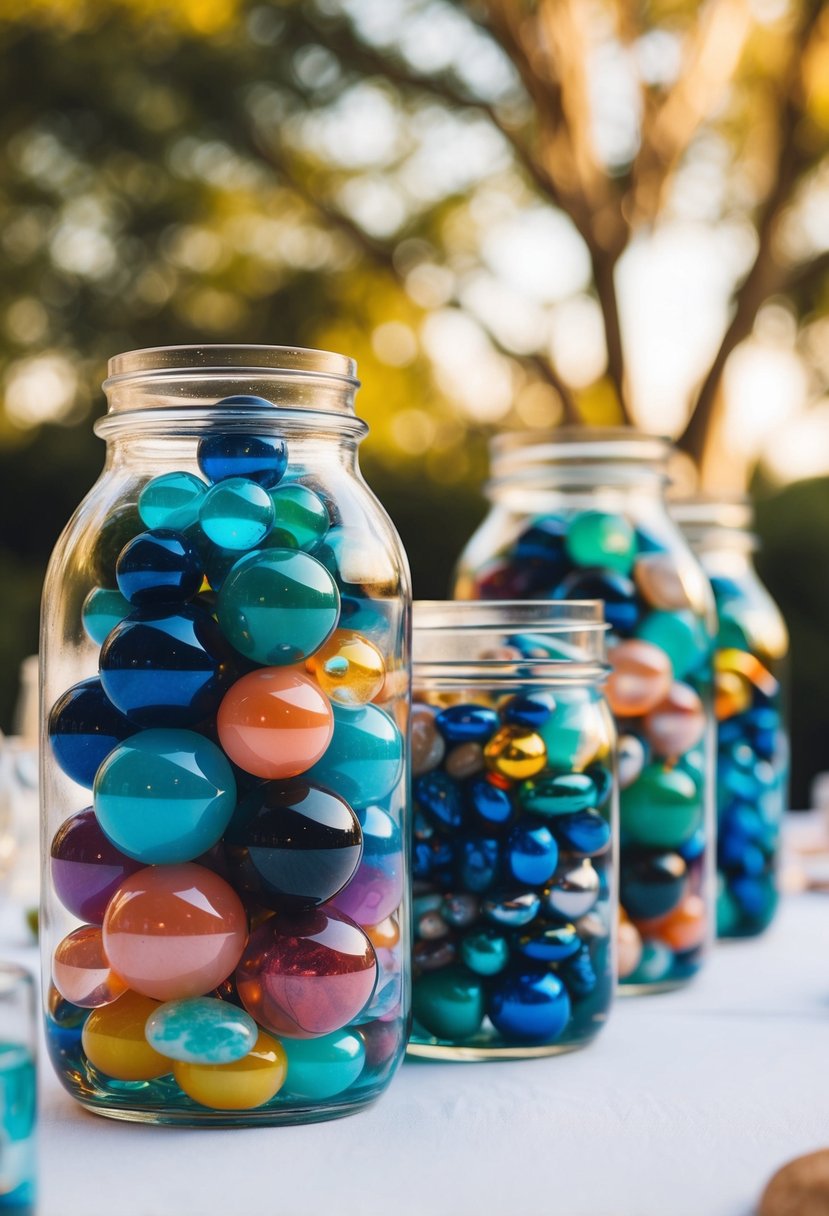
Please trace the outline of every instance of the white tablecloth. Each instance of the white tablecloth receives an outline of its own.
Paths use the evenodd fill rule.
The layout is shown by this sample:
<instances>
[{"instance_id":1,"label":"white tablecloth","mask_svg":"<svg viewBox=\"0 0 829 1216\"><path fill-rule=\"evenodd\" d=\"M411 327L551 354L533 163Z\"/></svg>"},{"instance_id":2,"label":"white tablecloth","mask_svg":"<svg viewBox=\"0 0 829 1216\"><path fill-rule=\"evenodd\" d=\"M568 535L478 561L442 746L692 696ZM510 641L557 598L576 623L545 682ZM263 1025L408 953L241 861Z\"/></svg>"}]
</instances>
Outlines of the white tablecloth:
<instances>
[{"instance_id":1,"label":"white tablecloth","mask_svg":"<svg viewBox=\"0 0 829 1216\"><path fill-rule=\"evenodd\" d=\"M686 992L618 1001L606 1030L590 1049L557 1058L502 1064L406 1063L386 1096L370 1110L350 1118L306 1127L195 1131L121 1124L84 1113L61 1089L45 1060L41 1069L41 1216L406 1216L748 1216L767 1177L779 1164L796 1155L829 1144L829 895L788 896L773 930L761 941L720 945L704 973Z\"/></svg>"}]
</instances>

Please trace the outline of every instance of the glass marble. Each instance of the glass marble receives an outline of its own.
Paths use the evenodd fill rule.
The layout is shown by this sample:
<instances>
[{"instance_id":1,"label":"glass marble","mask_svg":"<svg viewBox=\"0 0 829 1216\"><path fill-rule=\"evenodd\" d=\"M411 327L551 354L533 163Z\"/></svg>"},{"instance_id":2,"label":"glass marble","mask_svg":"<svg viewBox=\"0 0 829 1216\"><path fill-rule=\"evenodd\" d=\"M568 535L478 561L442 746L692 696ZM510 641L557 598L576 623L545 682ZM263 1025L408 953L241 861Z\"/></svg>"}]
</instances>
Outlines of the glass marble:
<instances>
[{"instance_id":1,"label":"glass marble","mask_svg":"<svg viewBox=\"0 0 829 1216\"><path fill-rule=\"evenodd\" d=\"M234 430L226 432L217 431L206 435L200 440L198 450L198 465L208 481L215 483L228 478L247 478L266 488L273 488L282 478L288 465L288 450L284 439L268 434L248 434ZM236 394L217 403L221 407L237 405L246 407L274 409L273 405L261 398Z\"/></svg>"},{"instance_id":2,"label":"glass marble","mask_svg":"<svg viewBox=\"0 0 829 1216\"><path fill-rule=\"evenodd\" d=\"M274 524L274 507L268 492L255 481L239 477L231 477L218 482L208 490L199 506L199 523L204 534L212 543L226 550L245 551L258 546L266 539Z\"/></svg>"},{"instance_id":3,"label":"glass marble","mask_svg":"<svg viewBox=\"0 0 829 1216\"><path fill-rule=\"evenodd\" d=\"M661 649L670 659L675 677L680 680L696 669L706 658L710 650L710 643L700 622L690 611L674 612L654 611L642 622L637 631L637 637Z\"/></svg>"},{"instance_id":4,"label":"glass marble","mask_svg":"<svg viewBox=\"0 0 829 1216\"><path fill-rule=\"evenodd\" d=\"M507 976L495 981L487 1002L487 1012L493 1023L503 1036L512 1039L546 1042L555 1040L562 1034L571 1016L570 999L563 981L548 970Z\"/></svg>"},{"instance_id":5,"label":"glass marble","mask_svg":"<svg viewBox=\"0 0 829 1216\"><path fill-rule=\"evenodd\" d=\"M541 907L540 897L533 892L522 892L517 894L508 894L486 899L482 905L482 913L485 918L494 923L509 928L520 928L534 920Z\"/></svg>"},{"instance_id":6,"label":"glass marble","mask_svg":"<svg viewBox=\"0 0 829 1216\"><path fill-rule=\"evenodd\" d=\"M457 780L472 776L482 772L484 768L484 760L483 749L479 743L464 743L454 747L446 758L446 773Z\"/></svg>"},{"instance_id":7,"label":"glass marble","mask_svg":"<svg viewBox=\"0 0 829 1216\"><path fill-rule=\"evenodd\" d=\"M457 783L444 772L436 771L424 775L416 779L413 785L413 796L416 806L438 830L452 831L461 827L465 820L465 809L461 791ZM495 788L487 785L487 789Z\"/></svg>"},{"instance_id":8,"label":"glass marble","mask_svg":"<svg viewBox=\"0 0 829 1216\"><path fill-rule=\"evenodd\" d=\"M639 962L625 977L630 984L635 987L642 985L647 987L656 984L661 984L668 980L674 968L674 957L672 951L663 943L653 940L648 940L641 943Z\"/></svg>"},{"instance_id":9,"label":"glass marble","mask_svg":"<svg viewBox=\"0 0 829 1216\"><path fill-rule=\"evenodd\" d=\"M688 894L680 903L665 915L654 919L641 921L639 927L645 937L651 939L656 938L675 952L682 953L699 947L705 939L707 928L707 912L704 901L697 894Z\"/></svg>"},{"instance_id":10,"label":"glass marble","mask_svg":"<svg viewBox=\"0 0 829 1216\"><path fill-rule=\"evenodd\" d=\"M94 587L87 596L82 607L82 620L85 632L91 641L98 645L102 644L113 628L133 610L131 605L118 590L101 587Z\"/></svg>"},{"instance_id":11,"label":"glass marble","mask_svg":"<svg viewBox=\"0 0 829 1216\"><path fill-rule=\"evenodd\" d=\"M117 1002L93 1011L84 1024L82 1032L83 1051L91 1064L108 1076L123 1081L149 1081L171 1072L170 1060L151 1048L145 1037L145 1026L148 1018L158 1007L158 1002L136 992L127 991Z\"/></svg>"},{"instance_id":12,"label":"glass marble","mask_svg":"<svg viewBox=\"0 0 829 1216\"><path fill-rule=\"evenodd\" d=\"M101 683L109 699L131 722L144 727L188 727L197 725L216 712L223 696L236 675L236 660L217 623L207 610L196 605L185 605L172 612L160 608L136 609L113 629L102 646L99 663Z\"/></svg>"},{"instance_id":13,"label":"glass marble","mask_svg":"<svg viewBox=\"0 0 829 1216\"><path fill-rule=\"evenodd\" d=\"M692 608L692 598L688 591L682 570L672 555L662 552L642 554L637 558L634 568L634 578L638 592L650 607L658 610L679 612Z\"/></svg>"},{"instance_id":14,"label":"glass marble","mask_svg":"<svg viewBox=\"0 0 829 1216\"><path fill-rule=\"evenodd\" d=\"M633 843L658 849L675 849L689 839L702 823L703 811L700 794L692 778L685 772L655 763L647 766L637 782L622 792L622 813L625 832Z\"/></svg>"},{"instance_id":15,"label":"glass marble","mask_svg":"<svg viewBox=\"0 0 829 1216\"><path fill-rule=\"evenodd\" d=\"M386 669L382 654L372 642L351 631L339 629L306 661L306 668L315 678L323 692L335 703L347 706L361 705L371 701L380 693L386 679Z\"/></svg>"},{"instance_id":16,"label":"glass marble","mask_svg":"<svg viewBox=\"0 0 829 1216\"><path fill-rule=\"evenodd\" d=\"M147 867L126 879L115 893L107 909L103 925L104 950L113 968L135 992L161 1002L209 994L235 970L244 949L247 933L247 917L238 895L222 878L202 866L191 863Z\"/></svg>"},{"instance_id":17,"label":"glass marble","mask_svg":"<svg viewBox=\"0 0 829 1216\"><path fill-rule=\"evenodd\" d=\"M136 727L108 700L99 677L93 677L75 684L59 697L51 709L48 720L48 732L52 754L63 771L74 781L87 788L91 788L100 765L117 745L135 733Z\"/></svg>"},{"instance_id":18,"label":"glass marble","mask_svg":"<svg viewBox=\"0 0 829 1216\"><path fill-rule=\"evenodd\" d=\"M299 1098L319 1101L327 1099L345 1091L359 1078L366 1064L366 1044L359 1034L347 1030L311 1039L289 1039L283 1044L287 1059L286 1091Z\"/></svg>"},{"instance_id":19,"label":"glass marble","mask_svg":"<svg viewBox=\"0 0 829 1216\"><path fill-rule=\"evenodd\" d=\"M551 693L543 692L535 692L524 695L520 695L509 698L503 712L504 721L509 724L523 727L531 731L536 731L548 721L555 708L555 699Z\"/></svg>"},{"instance_id":20,"label":"glass marble","mask_svg":"<svg viewBox=\"0 0 829 1216\"><path fill-rule=\"evenodd\" d=\"M563 771L581 771L596 758L602 748L607 728L593 701L580 690L562 690L558 694L555 710L549 719L539 730L539 734L545 745L549 767Z\"/></svg>"},{"instance_id":21,"label":"glass marble","mask_svg":"<svg viewBox=\"0 0 829 1216\"><path fill-rule=\"evenodd\" d=\"M326 756L335 736L335 713L330 702L312 679L296 670L279 667L270 667L253 671L236 682L225 695L217 714L217 730L222 747L233 762L247 772L266 779L281 780L305 773Z\"/></svg>"},{"instance_id":22,"label":"glass marble","mask_svg":"<svg viewBox=\"0 0 829 1216\"><path fill-rule=\"evenodd\" d=\"M277 909L288 903L314 905L332 898L352 879L361 859L363 845L360 823L351 807L340 796L299 779L287 782L267 782L239 803L224 837L225 851L230 876L237 891L244 892L260 904Z\"/></svg>"},{"instance_id":23,"label":"glass marble","mask_svg":"<svg viewBox=\"0 0 829 1216\"><path fill-rule=\"evenodd\" d=\"M609 848L611 841L611 829L606 819L593 809L567 815L557 816L550 825L560 848L564 851L583 855L590 858L600 856Z\"/></svg>"},{"instance_id":24,"label":"glass marble","mask_svg":"<svg viewBox=\"0 0 829 1216\"><path fill-rule=\"evenodd\" d=\"M475 835L459 840L457 848L457 865L459 882L465 890L475 893L482 893L491 889L500 876L502 861L501 847L498 840Z\"/></svg>"},{"instance_id":25,"label":"glass marble","mask_svg":"<svg viewBox=\"0 0 829 1216\"><path fill-rule=\"evenodd\" d=\"M626 575L610 570L576 569L566 576L552 593L552 598L570 600L601 599L605 606L605 618L613 630L621 637L630 637L641 617L641 610L633 581Z\"/></svg>"},{"instance_id":26,"label":"glass marble","mask_svg":"<svg viewBox=\"0 0 829 1216\"><path fill-rule=\"evenodd\" d=\"M150 480L141 490L138 501L138 511L142 521L147 529L168 528L184 532L197 522L201 503L207 491L207 486L200 478L186 471L176 471L160 475Z\"/></svg>"},{"instance_id":27,"label":"glass marble","mask_svg":"<svg viewBox=\"0 0 829 1216\"><path fill-rule=\"evenodd\" d=\"M471 1038L479 1029L483 1020L485 1009L484 989L480 979L466 970L451 966L419 976L413 990L413 1012L416 1024L420 1023L429 1035L455 1042Z\"/></svg>"},{"instance_id":28,"label":"glass marble","mask_svg":"<svg viewBox=\"0 0 829 1216\"><path fill-rule=\"evenodd\" d=\"M50 853L50 875L57 895L64 907L81 921L97 925L102 924L108 902L122 881L142 867L142 863L128 857L115 847L104 834L92 808L90 807L73 815L62 824L53 838Z\"/></svg>"},{"instance_id":29,"label":"glass marble","mask_svg":"<svg viewBox=\"0 0 829 1216\"><path fill-rule=\"evenodd\" d=\"M562 814L568 814L593 807L598 802L598 792L595 781L587 772L552 773L538 779L525 781L519 794L520 805L528 813L545 818Z\"/></svg>"},{"instance_id":30,"label":"glass marble","mask_svg":"<svg viewBox=\"0 0 829 1216\"><path fill-rule=\"evenodd\" d=\"M622 718L635 717L649 713L669 694L673 679L671 662L667 654L657 646L647 642L634 639L622 642L610 650L608 655L611 671L606 684L606 694L611 708L615 715Z\"/></svg>"},{"instance_id":31,"label":"glass marble","mask_svg":"<svg viewBox=\"0 0 829 1216\"><path fill-rule=\"evenodd\" d=\"M269 493L274 510L274 526L272 537L275 543L287 548L295 548L312 553L321 545L329 529L330 521L328 509L318 494L300 483L282 484Z\"/></svg>"},{"instance_id":32,"label":"glass marble","mask_svg":"<svg viewBox=\"0 0 829 1216\"><path fill-rule=\"evenodd\" d=\"M246 1009L260 1025L278 1036L303 1039L328 1034L344 1027L361 1013L372 997L377 981L377 954L363 930L331 908L280 912L253 932L236 971L237 989Z\"/></svg>"},{"instance_id":33,"label":"glass marble","mask_svg":"<svg viewBox=\"0 0 829 1216\"><path fill-rule=\"evenodd\" d=\"M198 593L203 577L201 562L197 550L184 534L170 529L157 529L140 533L125 545L118 558L116 569L118 588L126 600L135 607L151 607L157 605L185 603Z\"/></svg>"},{"instance_id":34,"label":"glass marble","mask_svg":"<svg viewBox=\"0 0 829 1216\"><path fill-rule=\"evenodd\" d=\"M484 763L493 771L510 780L522 781L539 773L547 767L547 754L544 740L540 735L519 726L506 725L499 728L489 740L484 748Z\"/></svg>"},{"instance_id":35,"label":"glass marble","mask_svg":"<svg viewBox=\"0 0 829 1216\"><path fill-rule=\"evenodd\" d=\"M555 838L549 828L543 823L534 823L530 820L524 820L511 830L507 843L507 861L512 876L517 883L532 886L544 886L552 877L558 864L558 846Z\"/></svg>"},{"instance_id":36,"label":"glass marble","mask_svg":"<svg viewBox=\"0 0 829 1216\"><path fill-rule=\"evenodd\" d=\"M336 789L352 806L362 806L386 798L397 785L403 770L404 745L400 731L393 720L382 710L373 705L350 708L333 705L334 729L330 744L322 757L308 771L309 778L316 783Z\"/></svg>"},{"instance_id":37,"label":"glass marble","mask_svg":"<svg viewBox=\"0 0 829 1216\"><path fill-rule=\"evenodd\" d=\"M643 724L644 735L655 755L668 758L678 758L696 747L702 740L706 732L707 718L701 698L693 688L686 684L677 682L672 684L667 695L646 714Z\"/></svg>"},{"instance_id":38,"label":"glass marble","mask_svg":"<svg viewBox=\"0 0 829 1216\"><path fill-rule=\"evenodd\" d=\"M500 973L508 964L510 957L510 948L507 939L500 933L493 929L483 928L467 934L461 941L460 956L466 967L477 975L488 977Z\"/></svg>"},{"instance_id":39,"label":"glass marble","mask_svg":"<svg viewBox=\"0 0 829 1216\"><path fill-rule=\"evenodd\" d=\"M626 911L637 920L650 920L666 915L679 905L687 888L688 869L685 860L677 853L663 853L643 852L628 857L621 873L621 885L622 897Z\"/></svg>"},{"instance_id":40,"label":"glass marble","mask_svg":"<svg viewBox=\"0 0 829 1216\"><path fill-rule=\"evenodd\" d=\"M176 1082L183 1092L199 1104L212 1109L234 1111L249 1110L262 1106L275 1097L284 1084L287 1072L287 1060L284 1045L261 1029L252 1050L240 1060L223 1064L211 1064L175 1061L172 1070Z\"/></svg>"},{"instance_id":41,"label":"glass marble","mask_svg":"<svg viewBox=\"0 0 829 1216\"><path fill-rule=\"evenodd\" d=\"M647 754L644 744L638 736L629 734L619 736L617 748L617 758L618 778L620 790L632 785L640 776L645 765Z\"/></svg>"},{"instance_id":42,"label":"glass marble","mask_svg":"<svg viewBox=\"0 0 829 1216\"><path fill-rule=\"evenodd\" d=\"M435 724L435 711L428 705L416 703L412 706L411 721L411 752L412 776L417 777L439 765L446 751L446 744Z\"/></svg>"},{"instance_id":43,"label":"glass marble","mask_svg":"<svg viewBox=\"0 0 829 1216\"><path fill-rule=\"evenodd\" d=\"M545 926L525 933L518 938L517 949L521 955L536 962L547 963L559 963L574 956L581 951L583 943L574 925L568 923L563 925Z\"/></svg>"},{"instance_id":44,"label":"glass marble","mask_svg":"<svg viewBox=\"0 0 829 1216\"><path fill-rule=\"evenodd\" d=\"M165 1002L157 1007L150 1015L145 1025L145 1036L150 1046L169 1059L188 1063L218 1065L235 1063L254 1049L259 1032L254 1021L245 1011L228 1002L211 997L196 997L190 999Z\"/></svg>"},{"instance_id":45,"label":"glass marble","mask_svg":"<svg viewBox=\"0 0 829 1216\"><path fill-rule=\"evenodd\" d=\"M94 1008L110 1004L126 993L127 985L112 969L105 955L101 930L99 926L82 925L66 936L55 949L52 961L52 977L55 987L66 1000L81 1008Z\"/></svg>"},{"instance_id":46,"label":"glass marble","mask_svg":"<svg viewBox=\"0 0 829 1216\"><path fill-rule=\"evenodd\" d=\"M574 516L567 529L565 543L568 554L577 565L585 567L605 567L626 575L632 568L636 551L636 536L631 524L623 516L596 510L590 510Z\"/></svg>"},{"instance_id":47,"label":"glass marble","mask_svg":"<svg viewBox=\"0 0 829 1216\"><path fill-rule=\"evenodd\" d=\"M466 790L466 799L477 825L486 831L504 827L515 818L515 811L512 800L508 792L484 778L472 781ZM521 798L529 783L524 783ZM434 774L435 778L440 774Z\"/></svg>"},{"instance_id":48,"label":"glass marble","mask_svg":"<svg viewBox=\"0 0 829 1216\"><path fill-rule=\"evenodd\" d=\"M222 836L236 805L236 785L232 770L222 751L212 741L192 731L162 729L141 731L113 750L98 770L93 795L95 813L103 832L122 853L148 864L170 864L189 861L211 848Z\"/></svg>"},{"instance_id":49,"label":"glass marble","mask_svg":"<svg viewBox=\"0 0 829 1216\"><path fill-rule=\"evenodd\" d=\"M467 742L484 743L494 734L500 724L496 711L480 705L452 705L438 712L434 723L449 746Z\"/></svg>"},{"instance_id":50,"label":"glass marble","mask_svg":"<svg viewBox=\"0 0 829 1216\"><path fill-rule=\"evenodd\" d=\"M90 561L94 582L107 589L117 589L116 565L118 557L125 545L145 529L135 503L122 502L109 512L99 525L91 547Z\"/></svg>"},{"instance_id":51,"label":"glass marble","mask_svg":"<svg viewBox=\"0 0 829 1216\"><path fill-rule=\"evenodd\" d=\"M600 897L600 875L588 858L575 863L571 861L562 862L553 877L549 888L545 890L543 903L545 914L568 921L577 920L592 911Z\"/></svg>"},{"instance_id":52,"label":"glass marble","mask_svg":"<svg viewBox=\"0 0 829 1216\"><path fill-rule=\"evenodd\" d=\"M400 851L383 855L374 855L365 853L351 880L331 901L331 905L362 927L372 926L398 910L403 900L404 890L404 854Z\"/></svg>"}]
</instances>

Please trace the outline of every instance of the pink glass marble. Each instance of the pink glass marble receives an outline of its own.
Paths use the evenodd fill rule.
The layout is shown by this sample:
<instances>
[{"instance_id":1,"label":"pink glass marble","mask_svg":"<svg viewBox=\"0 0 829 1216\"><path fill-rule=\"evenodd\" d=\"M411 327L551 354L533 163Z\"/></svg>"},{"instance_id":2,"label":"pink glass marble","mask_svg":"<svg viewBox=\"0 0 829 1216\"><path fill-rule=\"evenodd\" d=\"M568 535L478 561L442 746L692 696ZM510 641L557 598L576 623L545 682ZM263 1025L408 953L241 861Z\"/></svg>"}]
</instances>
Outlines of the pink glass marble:
<instances>
[{"instance_id":1,"label":"pink glass marble","mask_svg":"<svg viewBox=\"0 0 829 1216\"><path fill-rule=\"evenodd\" d=\"M52 974L54 985L65 999L75 1005L84 1008L94 1008L112 1003L126 991L127 985L111 968L105 954L101 930L98 926L84 925L73 931L59 943L55 950L52 963Z\"/></svg>"},{"instance_id":2,"label":"pink glass marble","mask_svg":"<svg viewBox=\"0 0 829 1216\"><path fill-rule=\"evenodd\" d=\"M325 752L333 734L333 715L330 702L313 680L292 668L271 667L251 672L235 683L225 696L218 711L217 728L222 747L231 760L246 771L260 777L279 780L294 777L308 770Z\"/></svg>"}]
</instances>

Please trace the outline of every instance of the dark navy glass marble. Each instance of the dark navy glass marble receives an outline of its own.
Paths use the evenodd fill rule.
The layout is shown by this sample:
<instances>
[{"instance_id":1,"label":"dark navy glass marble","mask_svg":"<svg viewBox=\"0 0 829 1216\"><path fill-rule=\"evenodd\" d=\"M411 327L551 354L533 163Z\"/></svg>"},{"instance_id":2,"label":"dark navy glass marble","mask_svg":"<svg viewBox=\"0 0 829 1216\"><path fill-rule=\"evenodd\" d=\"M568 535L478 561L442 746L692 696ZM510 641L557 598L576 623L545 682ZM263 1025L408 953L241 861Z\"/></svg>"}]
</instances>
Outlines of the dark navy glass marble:
<instances>
[{"instance_id":1,"label":"dark navy glass marble","mask_svg":"<svg viewBox=\"0 0 829 1216\"><path fill-rule=\"evenodd\" d=\"M632 635L641 614L634 583L625 575L601 569L574 570L556 587L555 598L572 600L601 599L605 605L605 618L613 631L624 637Z\"/></svg>"},{"instance_id":2,"label":"dark navy glass marble","mask_svg":"<svg viewBox=\"0 0 829 1216\"><path fill-rule=\"evenodd\" d=\"M449 831L454 831L461 827L464 821L464 811L460 789L457 782L443 772L438 771L429 773L415 779L413 786L414 799L422 811L431 818L436 827Z\"/></svg>"},{"instance_id":3,"label":"dark navy glass marble","mask_svg":"<svg viewBox=\"0 0 829 1216\"><path fill-rule=\"evenodd\" d=\"M583 999L591 995L597 987L598 979L595 966L591 957L589 946L582 945L580 949L559 968L558 975L563 979L571 997L577 1000Z\"/></svg>"},{"instance_id":4,"label":"dark navy glass marble","mask_svg":"<svg viewBox=\"0 0 829 1216\"><path fill-rule=\"evenodd\" d=\"M685 892L687 876L687 866L685 860L676 852L659 853L635 852L631 850L627 856L620 875L621 887L620 897L627 914L635 919L649 920L666 915L680 903Z\"/></svg>"},{"instance_id":5,"label":"dark navy glass marble","mask_svg":"<svg viewBox=\"0 0 829 1216\"><path fill-rule=\"evenodd\" d=\"M91 788L98 768L103 760L116 745L136 732L136 728L108 699L98 677L92 677L71 687L58 698L50 712L48 726L50 742L55 757L62 770L80 785Z\"/></svg>"},{"instance_id":6,"label":"dark navy glass marble","mask_svg":"<svg viewBox=\"0 0 829 1216\"><path fill-rule=\"evenodd\" d=\"M461 841L458 848L458 875L461 885L471 892L484 893L493 886L499 877L501 862L499 842L495 839L478 836L471 836Z\"/></svg>"},{"instance_id":7,"label":"dark navy glass marble","mask_svg":"<svg viewBox=\"0 0 829 1216\"><path fill-rule=\"evenodd\" d=\"M554 710L555 704L554 697L550 694L541 692L512 698L505 710L503 716L505 722L509 724L524 726L533 731L537 730L547 722Z\"/></svg>"},{"instance_id":8,"label":"dark navy glass marble","mask_svg":"<svg viewBox=\"0 0 829 1216\"><path fill-rule=\"evenodd\" d=\"M182 534L169 529L145 531L129 541L120 554L116 568L118 587L124 597L135 607L150 607L163 604L182 603L191 599L198 593L203 577L202 564L195 546Z\"/></svg>"}]
</instances>

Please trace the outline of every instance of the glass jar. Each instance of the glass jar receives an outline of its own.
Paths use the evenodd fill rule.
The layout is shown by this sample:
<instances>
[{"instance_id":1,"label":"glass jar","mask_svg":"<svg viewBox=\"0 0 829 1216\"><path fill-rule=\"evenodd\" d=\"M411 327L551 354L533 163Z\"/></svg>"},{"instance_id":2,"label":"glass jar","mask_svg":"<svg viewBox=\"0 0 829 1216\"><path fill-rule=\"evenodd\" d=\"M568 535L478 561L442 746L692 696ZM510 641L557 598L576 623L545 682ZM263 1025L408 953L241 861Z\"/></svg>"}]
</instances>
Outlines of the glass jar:
<instances>
[{"instance_id":1,"label":"glass jar","mask_svg":"<svg viewBox=\"0 0 829 1216\"><path fill-rule=\"evenodd\" d=\"M354 416L355 365L344 356L311 350L236 346L145 350L119 356L110 362L107 415L95 425L107 444L105 471L68 524L52 556L44 590L42 640L44 870L42 928L46 1033L49 1054L64 1086L84 1107L115 1118L175 1124L264 1124L318 1120L357 1111L384 1091L403 1054L408 1022L406 746L409 693L410 594L406 559L392 524L358 472L357 448L368 428Z\"/></svg>"},{"instance_id":2,"label":"glass jar","mask_svg":"<svg viewBox=\"0 0 829 1216\"><path fill-rule=\"evenodd\" d=\"M414 1025L408 1051L419 1056L468 1060L549 1055L586 1045L605 1023L615 984L617 790L615 776L615 730L604 696L604 627L601 603L422 603L415 604L413 640L412 784L414 817L413 986Z\"/></svg>"},{"instance_id":3,"label":"glass jar","mask_svg":"<svg viewBox=\"0 0 829 1216\"><path fill-rule=\"evenodd\" d=\"M654 992L681 986L697 972L713 932L713 777L712 653L715 618L712 592L698 563L668 513L664 498L669 442L628 430L562 429L553 433L504 434L491 444L490 513L466 546L456 576L456 598L602 599L609 628L607 696L619 733L620 875L619 975L625 992Z\"/></svg>"},{"instance_id":4,"label":"glass jar","mask_svg":"<svg viewBox=\"0 0 829 1216\"><path fill-rule=\"evenodd\" d=\"M672 503L671 510L701 562L714 590L719 620L715 661L715 708L718 743L718 870L717 931L721 937L751 936L762 932L772 920L778 901L777 877L782 819L788 802L789 745L785 705L788 634L782 615L759 578L752 562L757 542L752 533L753 517L750 505L742 499L699 499Z\"/></svg>"}]
</instances>

